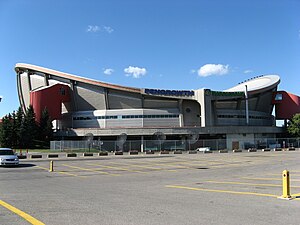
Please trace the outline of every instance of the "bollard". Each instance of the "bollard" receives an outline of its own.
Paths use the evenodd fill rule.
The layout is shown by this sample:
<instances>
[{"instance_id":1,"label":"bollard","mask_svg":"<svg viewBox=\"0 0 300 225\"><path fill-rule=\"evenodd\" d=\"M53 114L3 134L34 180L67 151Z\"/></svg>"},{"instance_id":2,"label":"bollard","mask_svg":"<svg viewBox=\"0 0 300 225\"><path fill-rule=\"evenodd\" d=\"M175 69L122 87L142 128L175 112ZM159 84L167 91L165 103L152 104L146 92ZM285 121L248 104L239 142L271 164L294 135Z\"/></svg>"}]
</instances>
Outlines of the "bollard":
<instances>
[{"instance_id":1,"label":"bollard","mask_svg":"<svg viewBox=\"0 0 300 225\"><path fill-rule=\"evenodd\" d=\"M50 164L49 172L53 172L54 170L53 168L54 164L53 166L53 161L51 159Z\"/></svg>"},{"instance_id":2,"label":"bollard","mask_svg":"<svg viewBox=\"0 0 300 225\"><path fill-rule=\"evenodd\" d=\"M279 198L284 199L285 199L289 200L293 198L291 197L290 192L290 181L289 172L288 170L284 170L282 173L282 186L283 184L282 189L283 193L281 197Z\"/></svg>"}]
</instances>

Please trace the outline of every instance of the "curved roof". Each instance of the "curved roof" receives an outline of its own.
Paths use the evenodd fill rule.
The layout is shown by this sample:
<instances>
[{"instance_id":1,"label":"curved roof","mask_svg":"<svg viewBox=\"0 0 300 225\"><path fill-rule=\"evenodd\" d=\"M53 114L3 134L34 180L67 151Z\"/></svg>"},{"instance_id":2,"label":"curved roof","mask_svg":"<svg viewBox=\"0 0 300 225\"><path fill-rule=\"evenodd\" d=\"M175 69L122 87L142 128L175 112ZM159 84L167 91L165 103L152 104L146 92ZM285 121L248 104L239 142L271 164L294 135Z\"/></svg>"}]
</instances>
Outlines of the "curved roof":
<instances>
[{"instance_id":1,"label":"curved roof","mask_svg":"<svg viewBox=\"0 0 300 225\"><path fill-rule=\"evenodd\" d=\"M102 82L74 75L54 70L42 67L29 64L21 63L17 63L15 67L15 71L17 72L25 70L37 71L38 72L55 76L75 81L82 82L98 86L114 89L132 92L139 93L141 92L141 89L112 84Z\"/></svg>"},{"instance_id":2,"label":"curved roof","mask_svg":"<svg viewBox=\"0 0 300 225\"><path fill-rule=\"evenodd\" d=\"M249 79L243 82L238 84L238 85L224 91L229 92L243 92L245 91L245 87L247 84L247 88L248 92L260 92L266 90L272 89L276 87L280 82L280 77L277 75L267 75L263 76L260 76Z\"/></svg>"}]
</instances>

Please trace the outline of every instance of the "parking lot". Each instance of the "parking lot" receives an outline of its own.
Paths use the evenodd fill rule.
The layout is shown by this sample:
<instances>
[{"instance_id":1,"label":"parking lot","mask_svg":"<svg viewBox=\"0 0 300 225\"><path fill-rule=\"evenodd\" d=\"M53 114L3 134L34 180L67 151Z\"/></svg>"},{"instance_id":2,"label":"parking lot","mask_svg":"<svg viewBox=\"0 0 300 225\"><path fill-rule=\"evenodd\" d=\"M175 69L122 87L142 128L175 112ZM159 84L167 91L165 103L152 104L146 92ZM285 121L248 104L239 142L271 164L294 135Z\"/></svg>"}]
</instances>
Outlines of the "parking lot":
<instances>
[{"instance_id":1,"label":"parking lot","mask_svg":"<svg viewBox=\"0 0 300 225\"><path fill-rule=\"evenodd\" d=\"M23 160L19 167L10 168L4 167L0 168L0 225L25 224L45 224L49 225L82 224L247 224L300 224L298 214L300 207L300 176L299 151L292 152L269 152L210 154L152 155L95 157L88 159L59 159L54 161L54 172L49 172L49 160ZM277 199L282 195L282 183L281 172L286 169L290 170L292 200Z\"/></svg>"}]
</instances>

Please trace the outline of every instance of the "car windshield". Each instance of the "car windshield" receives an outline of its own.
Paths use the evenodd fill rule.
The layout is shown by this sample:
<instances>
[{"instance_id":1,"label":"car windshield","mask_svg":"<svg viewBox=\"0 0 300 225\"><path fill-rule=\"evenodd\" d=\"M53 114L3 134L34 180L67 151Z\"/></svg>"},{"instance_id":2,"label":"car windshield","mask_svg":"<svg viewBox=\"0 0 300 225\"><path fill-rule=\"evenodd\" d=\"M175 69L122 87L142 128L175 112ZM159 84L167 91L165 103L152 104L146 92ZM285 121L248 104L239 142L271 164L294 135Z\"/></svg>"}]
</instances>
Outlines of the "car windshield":
<instances>
[{"instance_id":1,"label":"car windshield","mask_svg":"<svg viewBox=\"0 0 300 225\"><path fill-rule=\"evenodd\" d=\"M0 150L0 155L14 155L14 152L11 150Z\"/></svg>"}]
</instances>

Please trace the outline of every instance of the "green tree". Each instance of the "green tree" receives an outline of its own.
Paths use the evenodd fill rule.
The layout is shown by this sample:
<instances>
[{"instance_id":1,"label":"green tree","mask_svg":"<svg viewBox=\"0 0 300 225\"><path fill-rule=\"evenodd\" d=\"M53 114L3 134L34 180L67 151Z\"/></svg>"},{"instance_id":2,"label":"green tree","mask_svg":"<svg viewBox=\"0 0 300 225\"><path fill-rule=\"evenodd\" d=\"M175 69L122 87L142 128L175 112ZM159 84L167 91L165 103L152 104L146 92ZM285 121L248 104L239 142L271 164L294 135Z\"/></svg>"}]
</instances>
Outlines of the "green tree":
<instances>
[{"instance_id":1,"label":"green tree","mask_svg":"<svg viewBox=\"0 0 300 225\"><path fill-rule=\"evenodd\" d=\"M12 117L10 113L2 118L2 123L1 127L0 138L1 146L6 147L12 147Z\"/></svg>"},{"instance_id":2,"label":"green tree","mask_svg":"<svg viewBox=\"0 0 300 225\"><path fill-rule=\"evenodd\" d=\"M20 106L17 111L7 115L3 117L2 122L0 125L0 145L4 147L21 148L21 149L30 148L34 148L38 145L41 147L49 147L49 142L53 137L53 133L52 122L47 109L43 110L41 120L36 124L34 108L30 105L25 114Z\"/></svg>"},{"instance_id":3,"label":"green tree","mask_svg":"<svg viewBox=\"0 0 300 225\"><path fill-rule=\"evenodd\" d=\"M34 148L36 139L37 139L38 129L38 127L35 120L35 115L34 110L32 105L30 105L27 110L24 116L23 122L21 126L20 133L20 134L22 138L21 147L26 148Z\"/></svg>"},{"instance_id":4,"label":"green tree","mask_svg":"<svg viewBox=\"0 0 300 225\"><path fill-rule=\"evenodd\" d=\"M21 106L20 106L17 111L16 113L16 117L15 121L16 127L17 145L19 149L21 146L22 135L21 134L21 129L24 117L24 114Z\"/></svg>"},{"instance_id":5,"label":"green tree","mask_svg":"<svg viewBox=\"0 0 300 225\"><path fill-rule=\"evenodd\" d=\"M17 121L16 118L17 116L15 111L14 110L11 116L12 116L11 122L10 120L11 124L11 132L10 136L11 142L11 146L14 148L18 148L19 144L18 141L19 143L18 139L19 140L17 133L18 133L18 128L16 122Z\"/></svg>"},{"instance_id":6,"label":"green tree","mask_svg":"<svg viewBox=\"0 0 300 225\"><path fill-rule=\"evenodd\" d=\"M53 135L53 130L52 121L51 119L48 111L46 107L42 112L41 118L39 124L39 139L41 142L48 143L45 145L49 145L48 141L49 142L52 139Z\"/></svg>"},{"instance_id":7,"label":"green tree","mask_svg":"<svg viewBox=\"0 0 300 225\"><path fill-rule=\"evenodd\" d=\"M296 137L300 137L300 114L295 114L291 120L289 122L287 129L289 134L291 134L291 135Z\"/></svg>"}]
</instances>

